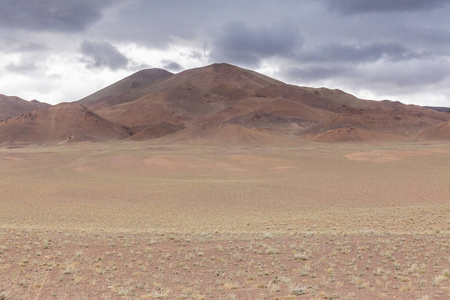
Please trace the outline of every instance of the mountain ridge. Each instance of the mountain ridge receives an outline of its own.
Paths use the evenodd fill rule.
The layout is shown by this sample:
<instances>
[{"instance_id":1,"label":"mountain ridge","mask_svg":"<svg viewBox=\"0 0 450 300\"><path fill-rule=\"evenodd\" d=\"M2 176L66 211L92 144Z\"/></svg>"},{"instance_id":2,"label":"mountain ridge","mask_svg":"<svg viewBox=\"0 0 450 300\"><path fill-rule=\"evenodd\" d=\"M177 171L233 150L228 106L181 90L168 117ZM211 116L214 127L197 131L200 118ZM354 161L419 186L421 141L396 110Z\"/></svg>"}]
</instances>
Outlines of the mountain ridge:
<instances>
[{"instance_id":1,"label":"mountain ridge","mask_svg":"<svg viewBox=\"0 0 450 300\"><path fill-rule=\"evenodd\" d=\"M388 142L412 139L450 139L443 128L450 119L450 114L434 109L387 100L379 101L360 99L339 89L305 87L288 84L262 74L225 63L186 70L176 74L161 69L148 69L137 72L69 105L67 111L60 109L62 104L48 107L34 102L39 107L35 110L24 111L38 117L40 123L24 122L17 117L0 122L0 141L12 143L27 140L33 142L64 142L71 136L94 141L129 139L185 143L239 144L278 145L304 141L335 142ZM58 134L45 137L29 128L36 126L42 131L53 123L47 118L59 119L59 128L66 128ZM67 115L71 110L74 115L90 115L90 118L77 120ZM15 138L10 131L15 127L21 128ZM71 134L71 128L78 128L75 134ZM64 114L66 118L58 118L57 114ZM36 135L27 137L24 132Z\"/></svg>"}]
</instances>

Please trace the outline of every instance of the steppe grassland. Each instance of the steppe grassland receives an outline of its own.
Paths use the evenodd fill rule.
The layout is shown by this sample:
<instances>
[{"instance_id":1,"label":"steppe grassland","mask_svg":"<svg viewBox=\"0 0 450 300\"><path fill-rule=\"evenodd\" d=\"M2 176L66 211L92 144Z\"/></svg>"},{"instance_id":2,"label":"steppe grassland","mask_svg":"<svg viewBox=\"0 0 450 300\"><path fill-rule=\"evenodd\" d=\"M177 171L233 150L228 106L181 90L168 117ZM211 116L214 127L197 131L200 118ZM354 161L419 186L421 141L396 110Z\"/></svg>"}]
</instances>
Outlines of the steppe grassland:
<instances>
[{"instance_id":1,"label":"steppe grassland","mask_svg":"<svg viewBox=\"0 0 450 300\"><path fill-rule=\"evenodd\" d=\"M302 299L369 299L382 298L413 299L444 299L449 297L450 241L450 144L343 145L305 144L290 148L163 146L143 143L108 143L0 149L0 297L8 299L156 299Z\"/></svg>"}]
</instances>

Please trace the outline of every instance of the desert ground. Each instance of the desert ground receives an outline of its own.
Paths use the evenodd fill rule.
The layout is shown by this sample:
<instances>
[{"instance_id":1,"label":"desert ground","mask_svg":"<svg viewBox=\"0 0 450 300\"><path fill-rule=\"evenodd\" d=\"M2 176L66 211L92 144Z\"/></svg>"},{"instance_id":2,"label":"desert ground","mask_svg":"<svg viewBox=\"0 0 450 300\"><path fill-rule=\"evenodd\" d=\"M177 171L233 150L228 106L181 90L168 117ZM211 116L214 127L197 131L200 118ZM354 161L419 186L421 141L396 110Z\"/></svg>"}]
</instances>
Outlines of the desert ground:
<instances>
[{"instance_id":1,"label":"desert ground","mask_svg":"<svg viewBox=\"0 0 450 300\"><path fill-rule=\"evenodd\" d=\"M408 142L392 144L328 144L304 142L294 146L274 147L165 145L148 142L85 143L42 146L0 147L0 299L375 299L450 299L450 144L442 142Z\"/></svg>"}]
</instances>

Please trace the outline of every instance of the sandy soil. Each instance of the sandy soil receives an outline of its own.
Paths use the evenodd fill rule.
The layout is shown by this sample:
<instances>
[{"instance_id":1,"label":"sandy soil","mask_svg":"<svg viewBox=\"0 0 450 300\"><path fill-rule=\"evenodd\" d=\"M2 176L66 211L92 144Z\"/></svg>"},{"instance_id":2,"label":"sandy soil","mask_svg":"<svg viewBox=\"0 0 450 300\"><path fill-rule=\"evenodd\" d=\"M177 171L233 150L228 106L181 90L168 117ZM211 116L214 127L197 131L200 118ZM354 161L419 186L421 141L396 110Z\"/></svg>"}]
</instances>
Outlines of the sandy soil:
<instances>
[{"instance_id":1,"label":"sandy soil","mask_svg":"<svg viewBox=\"0 0 450 300\"><path fill-rule=\"evenodd\" d=\"M450 144L438 143L429 144L411 143L383 145L305 143L295 147L281 148L164 146L149 143L120 142L100 144L91 143L40 147L0 148L0 299L334 299L449 299L450 293Z\"/></svg>"}]
</instances>

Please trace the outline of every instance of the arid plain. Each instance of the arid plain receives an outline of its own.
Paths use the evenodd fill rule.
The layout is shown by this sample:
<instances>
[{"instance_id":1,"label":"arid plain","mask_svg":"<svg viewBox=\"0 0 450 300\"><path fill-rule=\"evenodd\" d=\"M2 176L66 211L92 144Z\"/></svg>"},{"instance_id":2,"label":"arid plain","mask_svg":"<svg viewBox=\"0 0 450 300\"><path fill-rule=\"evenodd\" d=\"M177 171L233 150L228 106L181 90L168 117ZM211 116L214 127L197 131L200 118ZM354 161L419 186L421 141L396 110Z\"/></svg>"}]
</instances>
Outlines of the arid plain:
<instances>
[{"instance_id":1,"label":"arid plain","mask_svg":"<svg viewBox=\"0 0 450 300\"><path fill-rule=\"evenodd\" d=\"M211 146L118 141L102 143L85 142L66 145L0 147L0 299L360 299L449 299L450 293L450 144L446 142L411 142L380 144L363 143L326 144L303 141L283 147Z\"/></svg>"}]
</instances>

